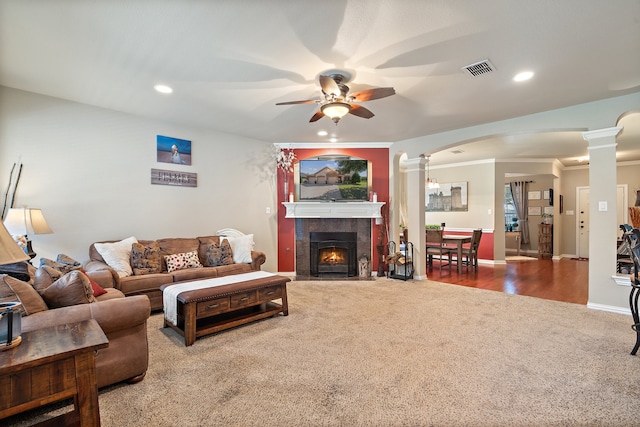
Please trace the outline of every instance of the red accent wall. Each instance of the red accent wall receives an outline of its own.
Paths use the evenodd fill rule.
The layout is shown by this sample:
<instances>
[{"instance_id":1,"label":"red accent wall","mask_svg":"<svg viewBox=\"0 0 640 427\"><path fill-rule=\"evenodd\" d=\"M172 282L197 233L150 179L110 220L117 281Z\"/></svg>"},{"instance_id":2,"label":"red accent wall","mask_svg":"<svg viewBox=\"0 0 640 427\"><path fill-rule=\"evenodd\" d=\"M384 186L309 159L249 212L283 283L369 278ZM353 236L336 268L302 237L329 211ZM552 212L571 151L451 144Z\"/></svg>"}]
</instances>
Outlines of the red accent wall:
<instances>
[{"instance_id":1,"label":"red accent wall","mask_svg":"<svg viewBox=\"0 0 640 427\"><path fill-rule=\"evenodd\" d=\"M376 192L378 202L389 202L389 148L341 148L329 149L325 148L319 149L295 149L296 163L301 160L321 155L336 154L347 155L371 161L372 177L372 191ZM277 180L278 234L278 272L295 272L295 218L285 218L286 210L282 203L288 200L284 193L284 177L282 172L278 169ZM372 246L374 250L372 254L372 271L377 270L378 262L375 252L375 247L378 241L378 227L372 219ZM294 179L293 174L288 174L289 192L294 192Z\"/></svg>"}]
</instances>

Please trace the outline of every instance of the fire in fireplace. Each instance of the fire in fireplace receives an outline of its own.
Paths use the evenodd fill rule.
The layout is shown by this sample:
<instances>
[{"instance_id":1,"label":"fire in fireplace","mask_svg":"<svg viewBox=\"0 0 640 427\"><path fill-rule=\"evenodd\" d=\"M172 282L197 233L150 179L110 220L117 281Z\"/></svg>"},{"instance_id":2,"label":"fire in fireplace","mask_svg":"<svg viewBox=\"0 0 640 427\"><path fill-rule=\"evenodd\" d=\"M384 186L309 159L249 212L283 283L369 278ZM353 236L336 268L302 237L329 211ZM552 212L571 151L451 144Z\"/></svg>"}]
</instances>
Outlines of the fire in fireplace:
<instances>
[{"instance_id":1,"label":"fire in fireplace","mask_svg":"<svg viewBox=\"0 0 640 427\"><path fill-rule=\"evenodd\" d=\"M350 277L357 275L357 262L356 258L357 244L357 233L353 232L310 232L310 274L317 277L324 275L343 275Z\"/></svg>"}]
</instances>

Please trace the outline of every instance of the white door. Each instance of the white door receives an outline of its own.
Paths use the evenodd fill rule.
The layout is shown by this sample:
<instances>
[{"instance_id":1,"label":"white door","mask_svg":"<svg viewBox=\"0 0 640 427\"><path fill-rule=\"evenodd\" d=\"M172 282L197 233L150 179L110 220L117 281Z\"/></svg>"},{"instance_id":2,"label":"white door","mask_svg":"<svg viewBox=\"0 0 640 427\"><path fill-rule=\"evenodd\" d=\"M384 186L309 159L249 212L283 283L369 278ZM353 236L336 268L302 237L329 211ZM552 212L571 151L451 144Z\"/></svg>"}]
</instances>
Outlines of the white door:
<instances>
[{"instance_id":1,"label":"white door","mask_svg":"<svg viewBox=\"0 0 640 427\"><path fill-rule=\"evenodd\" d=\"M581 258L589 258L589 198L590 192L589 187L577 187L577 205L578 209L577 216L577 256ZM627 184L622 185L617 185L616 190L617 199L616 202L618 224L623 224L627 222L628 213Z\"/></svg>"},{"instance_id":2,"label":"white door","mask_svg":"<svg viewBox=\"0 0 640 427\"><path fill-rule=\"evenodd\" d=\"M590 191L589 187L579 187L577 190L577 235L578 239L577 256L580 258L588 258L589 254L589 199Z\"/></svg>"}]
</instances>

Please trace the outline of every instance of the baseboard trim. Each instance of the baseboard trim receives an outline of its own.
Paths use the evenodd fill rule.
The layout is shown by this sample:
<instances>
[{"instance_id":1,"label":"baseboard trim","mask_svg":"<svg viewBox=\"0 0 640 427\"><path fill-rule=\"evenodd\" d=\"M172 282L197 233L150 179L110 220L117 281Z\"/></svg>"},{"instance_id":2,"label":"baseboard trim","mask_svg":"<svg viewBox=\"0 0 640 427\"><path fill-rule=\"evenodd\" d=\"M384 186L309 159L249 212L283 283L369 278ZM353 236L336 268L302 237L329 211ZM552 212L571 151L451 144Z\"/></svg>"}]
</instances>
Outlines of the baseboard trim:
<instances>
[{"instance_id":1,"label":"baseboard trim","mask_svg":"<svg viewBox=\"0 0 640 427\"><path fill-rule=\"evenodd\" d=\"M593 303L588 302L587 304L587 308L603 311L611 312L619 314L630 315L631 315L630 309L616 306L612 306L608 305Z\"/></svg>"}]
</instances>

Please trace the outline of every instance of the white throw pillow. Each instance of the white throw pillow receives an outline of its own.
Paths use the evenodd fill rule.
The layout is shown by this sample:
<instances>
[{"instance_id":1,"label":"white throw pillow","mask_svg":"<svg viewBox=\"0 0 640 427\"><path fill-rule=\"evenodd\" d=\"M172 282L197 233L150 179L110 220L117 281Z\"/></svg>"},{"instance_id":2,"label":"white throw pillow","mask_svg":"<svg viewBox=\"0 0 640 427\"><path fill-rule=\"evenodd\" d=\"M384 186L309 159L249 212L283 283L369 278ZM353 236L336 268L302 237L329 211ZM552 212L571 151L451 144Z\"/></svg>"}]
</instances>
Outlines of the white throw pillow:
<instances>
[{"instance_id":1,"label":"white throw pillow","mask_svg":"<svg viewBox=\"0 0 640 427\"><path fill-rule=\"evenodd\" d=\"M95 243L94 245L96 249L108 265L116 271L120 277L124 277L132 275L133 273L130 261L133 243L137 243L137 239L133 236L115 243Z\"/></svg>"},{"instance_id":2,"label":"white throw pillow","mask_svg":"<svg viewBox=\"0 0 640 427\"><path fill-rule=\"evenodd\" d=\"M255 244L253 238L254 234L248 234L240 237L232 238L227 238L230 244L232 249L234 263L252 263L251 251L253 250Z\"/></svg>"},{"instance_id":3,"label":"white throw pillow","mask_svg":"<svg viewBox=\"0 0 640 427\"><path fill-rule=\"evenodd\" d=\"M216 234L218 236L223 236L229 238L229 239L234 238L245 236L246 235L238 230L230 228L225 228L217 231Z\"/></svg>"}]
</instances>

